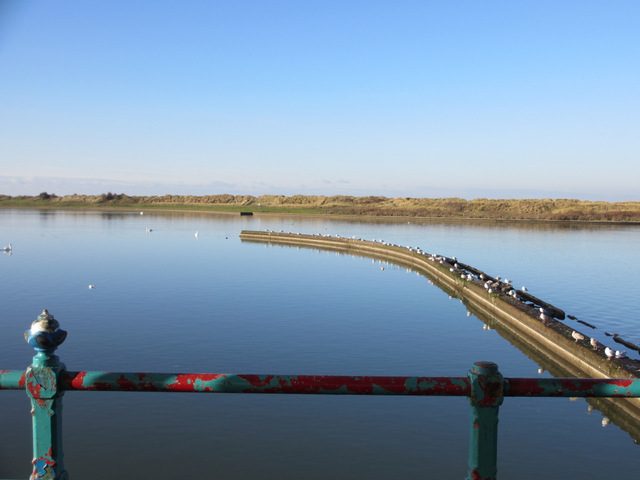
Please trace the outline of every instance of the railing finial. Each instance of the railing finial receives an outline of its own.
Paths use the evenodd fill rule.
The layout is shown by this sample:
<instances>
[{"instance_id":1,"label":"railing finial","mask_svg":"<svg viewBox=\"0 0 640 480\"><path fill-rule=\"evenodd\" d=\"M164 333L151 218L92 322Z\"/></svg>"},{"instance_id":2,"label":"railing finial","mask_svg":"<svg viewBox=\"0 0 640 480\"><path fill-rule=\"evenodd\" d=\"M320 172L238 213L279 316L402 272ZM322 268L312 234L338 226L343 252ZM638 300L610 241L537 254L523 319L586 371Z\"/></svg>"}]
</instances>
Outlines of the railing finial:
<instances>
[{"instance_id":1,"label":"railing finial","mask_svg":"<svg viewBox=\"0 0 640 480\"><path fill-rule=\"evenodd\" d=\"M58 321L45 308L42 312L32 324L30 329L24 332L25 339L38 353L37 357L50 357L61 343L63 343L67 336L67 332L61 329Z\"/></svg>"}]
</instances>

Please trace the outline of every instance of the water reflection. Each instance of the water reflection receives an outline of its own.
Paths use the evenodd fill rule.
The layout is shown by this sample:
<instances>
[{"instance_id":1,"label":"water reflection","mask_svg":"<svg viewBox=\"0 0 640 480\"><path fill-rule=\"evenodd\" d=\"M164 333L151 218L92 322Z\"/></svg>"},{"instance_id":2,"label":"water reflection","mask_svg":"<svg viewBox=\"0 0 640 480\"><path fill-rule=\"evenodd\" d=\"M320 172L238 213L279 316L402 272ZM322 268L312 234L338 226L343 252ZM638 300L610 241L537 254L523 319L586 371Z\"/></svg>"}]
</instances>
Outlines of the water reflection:
<instances>
[{"instance_id":1,"label":"water reflection","mask_svg":"<svg viewBox=\"0 0 640 480\"><path fill-rule=\"evenodd\" d=\"M400 261L394 262L386 258L373 255L368 256L342 252L340 247L296 246L265 244L266 247L273 248L305 249L315 251L331 251L338 255L347 255L351 257L372 258L372 263L382 265L379 269L384 270L390 267L425 276L431 285L435 285L448 295L449 300L456 299L466 307L466 317L473 315L483 321L483 331L494 330L502 337L539 365L538 371L539 375L547 371L555 377L562 378L566 377L579 378L589 377L590 374L560 357L554 356L515 331L507 323L487 314L484 310L478 308L472 303L463 298L459 298L456 291L438 278L423 271L416 271L409 265ZM636 444L640 444L640 416L634 413L637 409L635 400L616 398L587 398L587 402L592 407L598 408L603 414L602 426L606 427L612 422L628 433ZM586 412L591 414L591 408Z\"/></svg>"}]
</instances>

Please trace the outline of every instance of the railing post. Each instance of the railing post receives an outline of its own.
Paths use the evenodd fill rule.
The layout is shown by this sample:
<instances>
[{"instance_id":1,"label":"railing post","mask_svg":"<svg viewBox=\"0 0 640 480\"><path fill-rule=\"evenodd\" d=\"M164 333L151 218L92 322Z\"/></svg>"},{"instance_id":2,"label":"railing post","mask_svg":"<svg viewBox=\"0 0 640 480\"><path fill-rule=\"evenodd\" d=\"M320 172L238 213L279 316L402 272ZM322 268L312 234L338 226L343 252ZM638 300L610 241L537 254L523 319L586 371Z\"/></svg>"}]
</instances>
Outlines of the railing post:
<instances>
[{"instance_id":1,"label":"railing post","mask_svg":"<svg viewBox=\"0 0 640 480\"><path fill-rule=\"evenodd\" d=\"M59 328L59 324L47 310L43 310L24 335L28 343L33 346L37 353L33 358L33 362L26 372L26 389L31 399L32 408L33 442L33 467L30 480L42 479L51 480L67 480L68 476L63 463L62 438L62 396L64 392L59 386L59 375L66 368L54 353L56 349L66 338L67 332Z\"/></svg>"},{"instance_id":2,"label":"railing post","mask_svg":"<svg viewBox=\"0 0 640 480\"><path fill-rule=\"evenodd\" d=\"M503 400L504 379L499 372L497 364L490 362L476 362L467 374L471 384L471 393L470 398L471 412L470 438L468 471L466 480L492 480L496 479L498 410Z\"/></svg>"}]
</instances>

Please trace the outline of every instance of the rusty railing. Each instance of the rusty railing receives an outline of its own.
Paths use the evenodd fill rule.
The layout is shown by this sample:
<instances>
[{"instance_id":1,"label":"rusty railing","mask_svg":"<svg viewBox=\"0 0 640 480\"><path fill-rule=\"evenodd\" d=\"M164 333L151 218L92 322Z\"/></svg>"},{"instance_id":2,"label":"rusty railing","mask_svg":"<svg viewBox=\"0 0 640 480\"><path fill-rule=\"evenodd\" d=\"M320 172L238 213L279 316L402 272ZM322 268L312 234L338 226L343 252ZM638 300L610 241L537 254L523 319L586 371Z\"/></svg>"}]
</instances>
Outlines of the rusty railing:
<instances>
[{"instance_id":1,"label":"rusty railing","mask_svg":"<svg viewBox=\"0 0 640 480\"><path fill-rule=\"evenodd\" d=\"M516 378L503 378L496 364L491 362L476 362L464 377L343 376L321 375L275 375L196 373L143 373L88 371L78 372L68 371L54 352L65 339L67 334L51 314L44 310L25 333L25 338L37 352L26 371L0 370L0 389L26 389L32 405L33 437L33 464L30 479L64 480L69 478L63 462L62 437L62 397L65 391L111 391L294 394L345 395L468 396L471 408L469 452L467 480L496 479L497 437L498 411L505 397L523 396L538 397L640 397L640 379Z\"/></svg>"}]
</instances>

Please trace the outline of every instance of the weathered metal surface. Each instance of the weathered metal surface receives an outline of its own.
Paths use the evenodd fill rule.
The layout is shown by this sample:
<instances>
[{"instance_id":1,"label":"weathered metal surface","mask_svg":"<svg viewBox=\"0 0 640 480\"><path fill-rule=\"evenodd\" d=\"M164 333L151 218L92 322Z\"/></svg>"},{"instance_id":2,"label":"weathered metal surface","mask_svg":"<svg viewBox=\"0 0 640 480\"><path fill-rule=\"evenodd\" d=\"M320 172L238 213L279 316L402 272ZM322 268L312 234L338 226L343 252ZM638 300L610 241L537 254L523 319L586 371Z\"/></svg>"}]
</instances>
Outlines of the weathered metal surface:
<instances>
[{"instance_id":1,"label":"weathered metal surface","mask_svg":"<svg viewBox=\"0 0 640 480\"><path fill-rule=\"evenodd\" d=\"M410 377L388 376L342 376L320 375L258 375L248 374L144 373L103 372L91 371L87 372L64 372L60 380L65 390L76 390L172 392L241 393L325 394L338 395L423 395L468 396L470 391L469 380L463 377Z\"/></svg>"},{"instance_id":2,"label":"weathered metal surface","mask_svg":"<svg viewBox=\"0 0 640 480\"><path fill-rule=\"evenodd\" d=\"M51 355L56 349L66 338L67 332L61 329L57 320L45 309L32 324L30 329L24 332L24 336L26 341L33 346L36 351Z\"/></svg>"},{"instance_id":3,"label":"weathered metal surface","mask_svg":"<svg viewBox=\"0 0 640 480\"><path fill-rule=\"evenodd\" d=\"M30 479L63 480L68 479L68 475L64 467L62 444L62 396L64 392L59 386L59 378L65 367L53 353L57 347L65 340L67 333L59 328L59 323L45 309L32 324L31 329L25 332L25 338L29 344L33 346L37 353L33 358L32 364L25 373L26 389L31 401L32 408L33 444L33 467Z\"/></svg>"},{"instance_id":4,"label":"weathered metal surface","mask_svg":"<svg viewBox=\"0 0 640 480\"><path fill-rule=\"evenodd\" d=\"M471 386L471 394L469 398L471 406L471 415L469 453L467 480L488 480L496 478L497 470L497 442L498 412L503 400L504 380L498 369L497 364L490 362L476 362L468 373Z\"/></svg>"},{"instance_id":5,"label":"weathered metal surface","mask_svg":"<svg viewBox=\"0 0 640 480\"><path fill-rule=\"evenodd\" d=\"M11 370L0 370L0 390L7 389L25 389L25 371Z\"/></svg>"},{"instance_id":6,"label":"weathered metal surface","mask_svg":"<svg viewBox=\"0 0 640 480\"><path fill-rule=\"evenodd\" d=\"M504 396L566 397L640 397L640 379L609 379L567 378L510 378L505 380Z\"/></svg>"},{"instance_id":7,"label":"weathered metal surface","mask_svg":"<svg viewBox=\"0 0 640 480\"><path fill-rule=\"evenodd\" d=\"M640 379L540 378L518 378L504 379L493 362L476 362L466 377L349 376L324 375L265 375L209 373L145 373L92 371L68 372L54 353L68 335L45 309L25 334L25 338L38 352L26 372L14 370L0 370L0 389L25 389L32 401L34 451L32 479L69 479L63 464L62 441L62 396L65 390L90 391L185 392L218 393L263 393L288 394L447 396L469 396L471 411L468 480L491 480L496 478L498 410L505 396L556 397L640 397Z\"/></svg>"}]
</instances>

